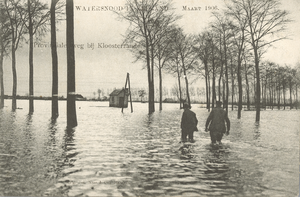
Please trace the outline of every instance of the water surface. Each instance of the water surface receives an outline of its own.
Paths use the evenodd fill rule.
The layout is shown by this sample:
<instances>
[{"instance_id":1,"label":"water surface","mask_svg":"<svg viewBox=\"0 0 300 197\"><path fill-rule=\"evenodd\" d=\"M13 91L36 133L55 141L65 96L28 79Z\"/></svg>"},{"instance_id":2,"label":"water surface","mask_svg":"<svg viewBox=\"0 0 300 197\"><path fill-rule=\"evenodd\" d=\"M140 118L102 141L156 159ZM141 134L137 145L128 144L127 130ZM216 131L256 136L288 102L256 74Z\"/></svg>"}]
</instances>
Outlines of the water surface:
<instances>
[{"instance_id":1,"label":"water surface","mask_svg":"<svg viewBox=\"0 0 300 197\"><path fill-rule=\"evenodd\" d=\"M134 112L130 113L129 107L122 114L120 108L109 108L107 102L91 102L81 101L76 103L77 109L78 126L72 130L66 130L65 101L59 101L60 115L56 122L51 122L51 101L35 101L35 111L33 115L28 115L28 101L18 101L18 109L14 114L10 110L10 100L6 100L7 107L0 111L0 196L42 196L184 196L296 196L299 192L299 111L293 110L269 110L261 112L261 121L259 125L255 125L255 111L243 111L241 120L236 119L237 111L229 111L229 117L231 121L231 130L229 136L224 137L222 147L217 149L211 147L209 134L203 131L206 119L209 113L198 105L193 105L192 109L197 115L199 122L198 127L200 131L195 133L196 142L188 148L180 149L180 121L182 113L177 104L163 104L163 110L147 116L147 103L133 103Z\"/></svg>"}]
</instances>

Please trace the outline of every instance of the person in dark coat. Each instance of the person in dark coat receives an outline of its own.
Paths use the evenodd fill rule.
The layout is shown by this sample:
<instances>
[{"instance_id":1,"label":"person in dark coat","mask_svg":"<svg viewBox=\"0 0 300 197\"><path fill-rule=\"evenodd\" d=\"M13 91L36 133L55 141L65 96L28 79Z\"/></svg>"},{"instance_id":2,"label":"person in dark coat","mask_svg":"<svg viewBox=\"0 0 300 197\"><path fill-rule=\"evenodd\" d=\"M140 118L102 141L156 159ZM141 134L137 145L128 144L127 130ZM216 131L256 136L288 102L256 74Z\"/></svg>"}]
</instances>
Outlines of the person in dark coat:
<instances>
[{"instance_id":1,"label":"person in dark coat","mask_svg":"<svg viewBox=\"0 0 300 197\"><path fill-rule=\"evenodd\" d=\"M222 138L224 133L227 135L229 135L230 127L230 121L227 115L227 112L221 107L222 103L223 102L217 101L216 103L216 107L212 109L212 110L208 117L206 122L205 129L206 133L209 129L210 133L212 144L216 144L216 142L221 143ZM225 125L226 122L226 127ZM227 131L226 129L227 126Z\"/></svg>"},{"instance_id":2,"label":"person in dark coat","mask_svg":"<svg viewBox=\"0 0 300 197\"><path fill-rule=\"evenodd\" d=\"M181 134L182 132L181 139L184 142L188 141L187 140L187 135L190 142L194 142L193 135L194 131L198 131L197 127L198 121L194 112L190 110L192 108L187 104L185 104L183 105L184 111L182 115L181 124Z\"/></svg>"}]
</instances>

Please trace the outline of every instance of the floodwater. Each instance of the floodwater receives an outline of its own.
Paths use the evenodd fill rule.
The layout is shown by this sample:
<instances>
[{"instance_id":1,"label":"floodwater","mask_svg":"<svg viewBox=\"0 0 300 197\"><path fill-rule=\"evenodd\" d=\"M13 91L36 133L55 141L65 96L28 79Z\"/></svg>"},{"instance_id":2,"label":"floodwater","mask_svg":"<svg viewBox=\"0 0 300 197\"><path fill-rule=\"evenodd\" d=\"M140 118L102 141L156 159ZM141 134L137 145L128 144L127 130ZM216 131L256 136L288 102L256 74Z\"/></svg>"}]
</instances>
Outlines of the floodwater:
<instances>
[{"instance_id":1,"label":"floodwater","mask_svg":"<svg viewBox=\"0 0 300 197\"><path fill-rule=\"evenodd\" d=\"M14 114L10 110L11 100L5 100L7 107L0 111L0 196L141 196L273 196L291 197L298 196L299 190L299 123L300 111L292 110L273 110L261 111L261 121L259 125L255 125L255 111L243 111L241 120L236 119L237 111L229 111L229 117L231 121L231 128L230 135L223 138L223 146L219 148L211 147L209 134L203 131L208 112L197 104L192 105L192 109L197 115L199 132L195 133L195 143L188 148L180 149L180 122L182 111L178 109L178 104L164 104L162 112L157 111L149 117L146 103L133 103L133 114L128 107L122 114L120 108L109 108L107 102L92 102L80 101L76 102L78 125L74 130L66 130L65 101L59 101L60 115L56 122L51 122L49 118L51 114L51 101L35 101L35 111L33 115L28 115L28 101L23 100L17 102L19 108Z\"/></svg>"}]
</instances>

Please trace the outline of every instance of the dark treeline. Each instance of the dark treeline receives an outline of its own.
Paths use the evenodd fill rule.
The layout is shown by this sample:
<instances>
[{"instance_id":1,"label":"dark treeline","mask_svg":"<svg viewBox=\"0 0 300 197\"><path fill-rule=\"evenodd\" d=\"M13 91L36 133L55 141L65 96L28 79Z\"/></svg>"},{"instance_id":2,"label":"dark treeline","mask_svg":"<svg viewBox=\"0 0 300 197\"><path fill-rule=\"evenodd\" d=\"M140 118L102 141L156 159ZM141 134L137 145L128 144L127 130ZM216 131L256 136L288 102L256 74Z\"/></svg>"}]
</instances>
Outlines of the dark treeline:
<instances>
[{"instance_id":1,"label":"dark treeline","mask_svg":"<svg viewBox=\"0 0 300 197\"><path fill-rule=\"evenodd\" d=\"M144 62L147 69L149 86L148 93L149 113L154 112L155 90L153 82L153 73L157 71L159 80L158 96L161 110L163 90L162 70L166 73L171 74L178 79L177 90L181 108L183 102L191 103L191 89L189 88L190 80L196 78L204 80L207 109L214 107L215 101L220 100L224 102L224 107L228 112L230 103L232 110L237 104L237 117L241 119L241 112L244 104L249 111L254 103L256 112L256 121L260 121L260 111L262 107L270 106L271 108L289 105L290 109L298 106L298 89L300 65L279 65L275 62L269 62L263 61L263 56L273 43L287 38L285 31L290 21L287 11L281 10L279 0L234 0L226 1L224 9L212 13L213 21L209 23L206 29L196 35L186 34L182 28L177 26L176 21L181 18L175 14L172 6L172 1L146 0L142 1L134 0L128 0L126 5L129 9L124 13L117 13L121 19L129 21L130 25L124 39L126 43L134 43L140 47L131 50L136 60Z\"/></svg>"}]
</instances>

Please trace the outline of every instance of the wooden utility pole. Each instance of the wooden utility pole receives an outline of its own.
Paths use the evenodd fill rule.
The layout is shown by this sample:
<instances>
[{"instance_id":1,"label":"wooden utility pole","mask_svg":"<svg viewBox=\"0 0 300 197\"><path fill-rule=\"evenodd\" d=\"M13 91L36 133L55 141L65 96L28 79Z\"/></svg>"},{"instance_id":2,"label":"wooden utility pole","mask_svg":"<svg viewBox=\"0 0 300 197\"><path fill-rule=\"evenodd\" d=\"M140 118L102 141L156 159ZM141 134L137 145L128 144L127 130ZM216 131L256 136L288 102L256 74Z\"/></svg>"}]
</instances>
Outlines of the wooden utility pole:
<instances>
[{"instance_id":1,"label":"wooden utility pole","mask_svg":"<svg viewBox=\"0 0 300 197\"><path fill-rule=\"evenodd\" d=\"M132 114L133 110L132 101L131 95L130 84L130 80L129 73L127 73L125 85L125 91L124 96L126 96L126 92L127 84L128 82L128 86L129 90L128 90L130 98L131 112ZM122 109L122 114L123 112L124 104L123 102Z\"/></svg>"}]
</instances>

